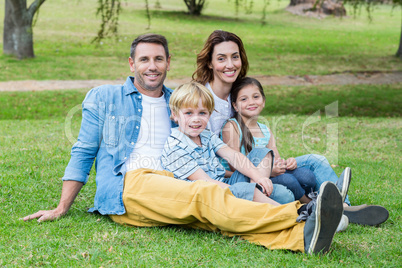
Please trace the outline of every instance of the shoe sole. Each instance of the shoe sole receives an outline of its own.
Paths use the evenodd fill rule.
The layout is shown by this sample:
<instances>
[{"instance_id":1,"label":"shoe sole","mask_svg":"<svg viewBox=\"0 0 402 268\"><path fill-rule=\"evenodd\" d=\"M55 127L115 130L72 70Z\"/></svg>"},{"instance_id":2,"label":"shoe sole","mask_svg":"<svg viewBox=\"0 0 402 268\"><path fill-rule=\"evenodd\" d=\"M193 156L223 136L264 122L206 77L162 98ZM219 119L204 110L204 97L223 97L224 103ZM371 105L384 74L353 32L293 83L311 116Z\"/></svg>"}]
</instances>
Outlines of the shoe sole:
<instances>
[{"instance_id":1,"label":"shoe sole","mask_svg":"<svg viewBox=\"0 0 402 268\"><path fill-rule=\"evenodd\" d=\"M308 252L309 254L326 253L329 249L336 231L341 219L343 212L343 207L342 198L340 194L339 190L336 185L331 182L327 181L321 185L320 189L320 193L317 199L316 210L316 219L314 232L312 238Z\"/></svg>"},{"instance_id":2,"label":"shoe sole","mask_svg":"<svg viewBox=\"0 0 402 268\"><path fill-rule=\"evenodd\" d=\"M348 167L346 167L344 171L344 177L342 187L341 194L342 198L342 202L344 202L346 198L348 191L351 179L351 169Z\"/></svg>"},{"instance_id":3,"label":"shoe sole","mask_svg":"<svg viewBox=\"0 0 402 268\"><path fill-rule=\"evenodd\" d=\"M389 215L389 214L388 210L383 207L379 206L370 205L359 210L353 211L344 210L344 214L349 218L349 222L352 223L371 226L375 226L380 224L384 222L388 219Z\"/></svg>"}]
</instances>

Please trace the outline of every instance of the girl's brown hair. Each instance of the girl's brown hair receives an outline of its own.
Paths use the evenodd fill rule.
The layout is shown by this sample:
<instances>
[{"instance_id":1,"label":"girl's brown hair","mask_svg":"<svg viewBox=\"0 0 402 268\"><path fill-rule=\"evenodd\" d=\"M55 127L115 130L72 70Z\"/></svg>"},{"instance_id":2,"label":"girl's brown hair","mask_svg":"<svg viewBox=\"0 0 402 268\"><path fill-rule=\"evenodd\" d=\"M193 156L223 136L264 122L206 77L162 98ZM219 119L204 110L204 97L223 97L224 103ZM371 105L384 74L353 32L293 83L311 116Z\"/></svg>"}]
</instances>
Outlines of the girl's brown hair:
<instances>
[{"instance_id":1,"label":"girl's brown hair","mask_svg":"<svg viewBox=\"0 0 402 268\"><path fill-rule=\"evenodd\" d=\"M260 82L256 79L249 77L244 77L244 78L236 80L232 87L231 94L231 102L234 107L240 90L247 86L252 85L257 86L264 100L265 100L265 96L263 88ZM244 147L246 155L253 149L254 139L251 132L238 112L235 112L234 118L238 121L242 135L242 139L240 143L242 148Z\"/></svg>"},{"instance_id":2,"label":"girl's brown hair","mask_svg":"<svg viewBox=\"0 0 402 268\"><path fill-rule=\"evenodd\" d=\"M209 67L212 60L212 55L215 45L225 42L231 41L237 44L239 48L240 56L242 64L241 70L239 75L237 79L239 79L246 76L249 66L247 57L242 41L238 36L233 33L221 30L215 30L208 38L205 43L203 48L197 56L197 70L193 73L192 78L196 81L204 85L208 82L213 81L213 70Z\"/></svg>"}]
</instances>

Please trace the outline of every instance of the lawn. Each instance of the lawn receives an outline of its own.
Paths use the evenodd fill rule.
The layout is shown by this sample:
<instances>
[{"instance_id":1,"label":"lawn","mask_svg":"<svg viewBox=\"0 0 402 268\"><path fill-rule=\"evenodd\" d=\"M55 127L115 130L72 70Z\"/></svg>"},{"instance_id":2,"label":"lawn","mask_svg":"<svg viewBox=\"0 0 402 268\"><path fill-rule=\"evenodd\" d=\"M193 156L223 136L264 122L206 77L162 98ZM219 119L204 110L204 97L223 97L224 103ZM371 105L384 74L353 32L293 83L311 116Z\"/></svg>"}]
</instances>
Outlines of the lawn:
<instances>
[{"instance_id":1,"label":"lawn","mask_svg":"<svg viewBox=\"0 0 402 268\"><path fill-rule=\"evenodd\" d=\"M281 156L288 157L311 153L324 154L339 175L346 166L351 166L353 175L349 195L353 204L376 204L385 206L390 211L390 218L384 224L374 227L351 225L345 232L336 234L331 251L323 256L309 256L281 250L271 251L238 238L227 238L220 234L171 226L160 228L133 228L116 225L107 217L85 212L92 205L95 192L95 175L92 170L88 184L84 187L67 215L54 222L22 222L20 218L41 209L50 209L57 206L60 196L61 180L80 126L80 104L89 89L39 92L0 92L0 267L30 267L41 266L64 267L171 267L314 267L318 266L369 267L401 267L402 221L400 169L402 165L401 142L402 124L402 84L366 85L278 86L266 87L267 101L263 119L275 134ZM364 17L341 19L331 18L323 20L296 17L281 10L283 3L271 2L266 26L260 26L258 11L251 15L240 14L237 21L231 8L220 13L211 3L205 12L208 17L190 18L182 13L183 7L172 0L161 1L165 11L153 11L151 30L147 30L142 1L138 5L126 2L121 21L121 42L106 41L98 48L89 43L97 29L98 21L94 14L95 1L47 1L43 6L35 29L36 59L21 61L0 55L0 81L34 79L112 79L123 78L129 74L126 62L129 42L137 34L153 31L164 34L168 37L173 55L171 78L189 77L194 69L195 55L212 29L221 28L236 32L244 39L251 63L251 74L289 75L320 74L353 70L401 70L401 61L392 57L399 37L400 14L387 7L378 9L372 25ZM215 1L222 7L227 5L225 0Z\"/></svg>"},{"instance_id":2,"label":"lawn","mask_svg":"<svg viewBox=\"0 0 402 268\"><path fill-rule=\"evenodd\" d=\"M22 222L20 218L37 210L54 208L60 198L61 178L69 159L69 152L78 132L80 123L79 105L87 90L0 93L0 166L1 213L0 230L0 266L91 266L95 267L128 266L162 267L167 266L257 267L268 266L377 266L398 267L401 263L401 210L402 186L399 179L401 163L401 146L400 135L402 126L401 113L395 107L400 104L401 92L394 86L385 85L381 86L366 86L370 94L377 91L391 93L382 96L383 100L377 104L379 108L374 112L366 108L358 109L362 99L371 99L357 86L329 86L318 88L307 87L300 92L301 87L280 87L266 88L268 96L267 107L264 111L264 119L275 133L280 151L285 158L310 153L326 154L338 175L348 165L354 172L349 196L354 204L381 204L390 210L390 219L379 227L365 227L351 224L345 233L336 234L331 252L324 256L309 256L283 251L271 251L236 238L227 238L219 234L173 227L157 228L132 228L115 225L108 217L86 213L87 208L92 206L95 189L94 174L90 176L89 183L84 187L67 216L55 222ZM337 117L327 118L324 108L329 105L338 109ZM299 97L294 106L288 104L296 90ZM320 91L320 100L311 99L311 92ZM354 92L354 98L344 98L334 93L345 94ZM359 116L351 116L355 108L360 112ZM313 100L316 104L311 106Z\"/></svg>"}]
</instances>

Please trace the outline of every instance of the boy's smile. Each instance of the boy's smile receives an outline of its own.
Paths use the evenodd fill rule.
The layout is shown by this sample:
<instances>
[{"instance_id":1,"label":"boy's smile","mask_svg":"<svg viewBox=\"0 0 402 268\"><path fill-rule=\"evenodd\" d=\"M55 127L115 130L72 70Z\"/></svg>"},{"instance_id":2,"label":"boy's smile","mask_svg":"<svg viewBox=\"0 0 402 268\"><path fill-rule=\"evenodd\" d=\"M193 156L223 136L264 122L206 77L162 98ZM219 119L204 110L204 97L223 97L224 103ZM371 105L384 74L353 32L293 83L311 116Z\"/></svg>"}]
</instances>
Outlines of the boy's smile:
<instances>
[{"instance_id":1,"label":"boy's smile","mask_svg":"<svg viewBox=\"0 0 402 268\"><path fill-rule=\"evenodd\" d=\"M210 117L210 114L207 108L203 107L201 99L200 99L197 107L191 107L183 108L179 110L179 114L177 115L173 113L173 119L177 122L179 126L179 130L186 135L193 141L197 144L201 146L199 135L206 127Z\"/></svg>"}]
</instances>

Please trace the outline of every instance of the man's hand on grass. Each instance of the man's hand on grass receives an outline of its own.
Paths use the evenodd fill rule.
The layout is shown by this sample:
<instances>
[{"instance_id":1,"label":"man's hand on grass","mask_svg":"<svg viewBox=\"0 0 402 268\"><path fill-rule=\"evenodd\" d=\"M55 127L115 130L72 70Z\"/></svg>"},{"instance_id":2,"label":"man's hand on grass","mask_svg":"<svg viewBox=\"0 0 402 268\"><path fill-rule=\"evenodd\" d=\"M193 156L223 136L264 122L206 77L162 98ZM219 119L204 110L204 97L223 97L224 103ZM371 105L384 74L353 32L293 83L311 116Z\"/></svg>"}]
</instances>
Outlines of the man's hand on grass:
<instances>
[{"instance_id":1,"label":"man's hand on grass","mask_svg":"<svg viewBox=\"0 0 402 268\"><path fill-rule=\"evenodd\" d=\"M47 221L51 221L57 219L65 214L65 213L60 212L57 208L53 210L41 210L33 214L27 216L23 218L24 221L28 221L30 220L37 219L38 222Z\"/></svg>"}]
</instances>

